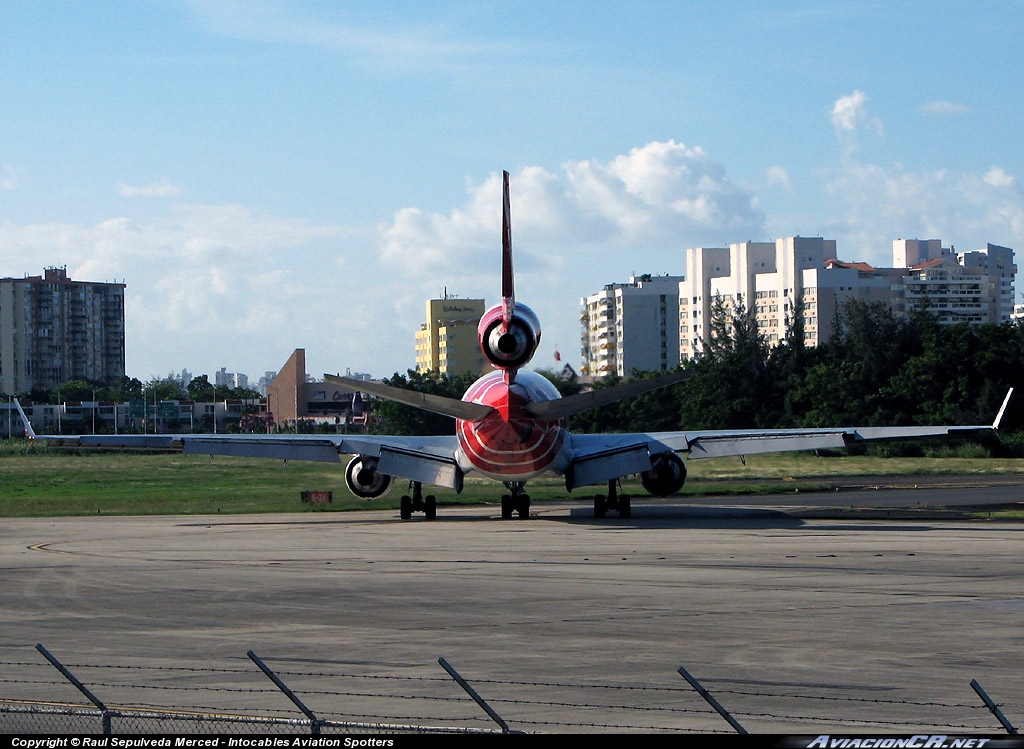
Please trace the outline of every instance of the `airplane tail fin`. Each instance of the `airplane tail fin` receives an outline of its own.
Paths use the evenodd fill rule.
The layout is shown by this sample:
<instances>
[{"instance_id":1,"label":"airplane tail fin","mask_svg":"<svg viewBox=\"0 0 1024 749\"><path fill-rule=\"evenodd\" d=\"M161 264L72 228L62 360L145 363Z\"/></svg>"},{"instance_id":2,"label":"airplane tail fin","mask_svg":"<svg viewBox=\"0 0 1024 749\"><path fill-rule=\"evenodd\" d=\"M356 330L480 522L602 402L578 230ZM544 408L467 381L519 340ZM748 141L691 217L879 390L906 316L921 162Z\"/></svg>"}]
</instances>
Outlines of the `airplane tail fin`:
<instances>
[{"instance_id":1,"label":"airplane tail fin","mask_svg":"<svg viewBox=\"0 0 1024 749\"><path fill-rule=\"evenodd\" d=\"M34 431L30 421L26 415L20 403L16 398L13 402L23 422L25 432L25 437L29 439L36 439L37 435Z\"/></svg>"},{"instance_id":2,"label":"airplane tail fin","mask_svg":"<svg viewBox=\"0 0 1024 749\"><path fill-rule=\"evenodd\" d=\"M503 309L502 328L502 333L506 333L511 322L514 308L514 276L513 269L510 206L509 171L503 171L503 203L502 226L502 288L501 292Z\"/></svg>"}]
</instances>

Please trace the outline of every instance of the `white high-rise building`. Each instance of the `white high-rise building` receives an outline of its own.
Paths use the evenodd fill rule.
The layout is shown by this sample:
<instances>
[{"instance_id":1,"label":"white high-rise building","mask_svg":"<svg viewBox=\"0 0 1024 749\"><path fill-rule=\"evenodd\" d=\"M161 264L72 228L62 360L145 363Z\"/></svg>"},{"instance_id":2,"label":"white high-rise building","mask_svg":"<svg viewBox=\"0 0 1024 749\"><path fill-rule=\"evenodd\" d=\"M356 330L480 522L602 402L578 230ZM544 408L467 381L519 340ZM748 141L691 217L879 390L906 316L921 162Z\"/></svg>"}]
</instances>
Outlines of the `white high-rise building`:
<instances>
[{"instance_id":1,"label":"white high-rise building","mask_svg":"<svg viewBox=\"0 0 1024 749\"><path fill-rule=\"evenodd\" d=\"M631 278L628 284L609 284L600 292L581 299L583 374L600 377L613 373L626 378L632 371L669 370L679 363L679 344L676 329L680 276L642 276Z\"/></svg>"}]
</instances>

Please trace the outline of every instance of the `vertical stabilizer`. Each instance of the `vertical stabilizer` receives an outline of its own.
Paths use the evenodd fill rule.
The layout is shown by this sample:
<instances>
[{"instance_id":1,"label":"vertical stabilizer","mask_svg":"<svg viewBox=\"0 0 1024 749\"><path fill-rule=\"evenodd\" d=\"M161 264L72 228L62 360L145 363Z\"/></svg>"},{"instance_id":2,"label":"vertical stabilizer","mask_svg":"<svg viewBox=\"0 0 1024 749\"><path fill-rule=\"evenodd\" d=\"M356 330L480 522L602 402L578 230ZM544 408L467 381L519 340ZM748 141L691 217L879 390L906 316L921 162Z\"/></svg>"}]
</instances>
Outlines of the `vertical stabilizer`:
<instances>
[{"instance_id":1,"label":"vertical stabilizer","mask_svg":"<svg viewBox=\"0 0 1024 749\"><path fill-rule=\"evenodd\" d=\"M503 171L503 204L502 227L502 288L501 292L503 309L502 332L507 332L512 318L514 306L514 278L512 256L512 246L510 208L509 171Z\"/></svg>"}]
</instances>

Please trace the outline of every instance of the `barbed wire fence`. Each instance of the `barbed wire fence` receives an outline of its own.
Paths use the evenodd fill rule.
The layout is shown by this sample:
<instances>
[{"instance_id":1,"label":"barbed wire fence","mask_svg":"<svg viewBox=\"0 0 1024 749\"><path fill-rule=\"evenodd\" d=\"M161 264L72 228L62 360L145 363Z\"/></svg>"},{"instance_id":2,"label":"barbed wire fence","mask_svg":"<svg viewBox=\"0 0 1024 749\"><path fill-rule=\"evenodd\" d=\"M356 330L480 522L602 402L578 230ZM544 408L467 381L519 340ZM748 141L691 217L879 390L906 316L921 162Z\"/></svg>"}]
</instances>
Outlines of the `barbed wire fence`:
<instances>
[{"instance_id":1,"label":"barbed wire fence","mask_svg":"<svg viewBox=\"0 0 1024 749\"><path fill-rule=\"evenodd\" d=\"M274 668L250 650L247 661L236 666L116 665L105 663L62 663L38 645L42 658L0 662L0 733L184 733L286 734L459 733L630 731L744 732L781 733L840 730L893 732L930 730L951 733L1017 733L1011 719L1024 713L1019 688L1011 696L1017 702L995 702L974 679L961 700L920 700L889 696L891 690L872 685L853 687L793 685L706 678L699 682L682 669L666 668L665 680L649 684L604 683L588 679L526 680L461 675L445 660L406 668L414 673L395 673L401 666L309 661L306 666Z\"/></svg>"}]
</instances>

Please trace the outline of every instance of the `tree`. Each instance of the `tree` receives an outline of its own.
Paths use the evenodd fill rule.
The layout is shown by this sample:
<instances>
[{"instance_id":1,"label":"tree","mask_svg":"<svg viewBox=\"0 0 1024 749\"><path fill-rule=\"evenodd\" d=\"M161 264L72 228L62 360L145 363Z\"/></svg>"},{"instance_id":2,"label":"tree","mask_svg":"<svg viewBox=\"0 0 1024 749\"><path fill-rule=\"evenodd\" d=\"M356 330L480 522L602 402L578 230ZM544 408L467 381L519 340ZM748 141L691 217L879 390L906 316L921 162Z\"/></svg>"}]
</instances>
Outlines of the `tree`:
<instances>
[{"instance_id":1,"label":"tree","mask_svg":"<svg viewBox=\"0 0 1024 749\"><path fill-rule=\"evenodd\" d=\"M203 374L193 378L188 384L187 392L190 399L197 401L211 401L215 400L215 393L214 386L209 382L208 375Z\"/></svg>"},{"instance_id":2,"label":"tree","mask_svg":"<svg viewBox=\"0 0 1024 749\"><path fill-rule=\"evenodd\" d=\"M703 350L686 368L694 373L685 384L680 404L679 428L748 428L765 426L771 422L770 415L780 410L770 402L773 391L771 373L768 366L769 348L766 338L759 330L755 314L739 303L731 309L718 298L712 306L711 334Z\"/></svg>"},{"instance_id":3,"label":"tree","mask_svg":"<svg viewBox=\"0 0 1024 749\"><path fill-rule=\"evenodd\" d=\"M144 392L145 399L151 403L155 401L174 400L182 398L183 390L180 380L172 378L153 378L145 385Z\"/></svg>"}]
</instances>

